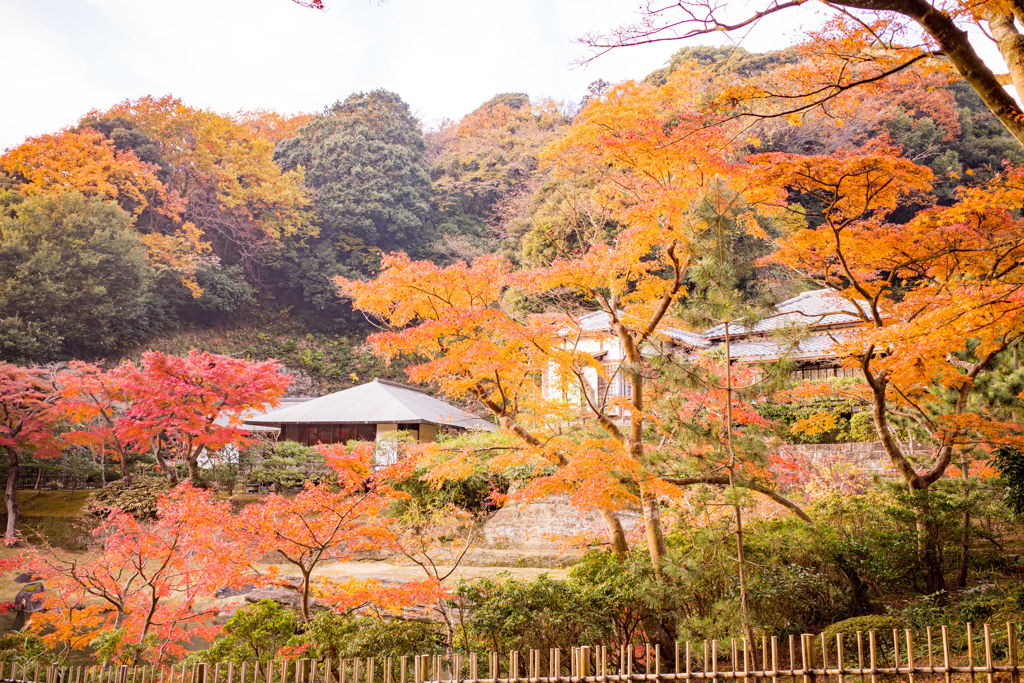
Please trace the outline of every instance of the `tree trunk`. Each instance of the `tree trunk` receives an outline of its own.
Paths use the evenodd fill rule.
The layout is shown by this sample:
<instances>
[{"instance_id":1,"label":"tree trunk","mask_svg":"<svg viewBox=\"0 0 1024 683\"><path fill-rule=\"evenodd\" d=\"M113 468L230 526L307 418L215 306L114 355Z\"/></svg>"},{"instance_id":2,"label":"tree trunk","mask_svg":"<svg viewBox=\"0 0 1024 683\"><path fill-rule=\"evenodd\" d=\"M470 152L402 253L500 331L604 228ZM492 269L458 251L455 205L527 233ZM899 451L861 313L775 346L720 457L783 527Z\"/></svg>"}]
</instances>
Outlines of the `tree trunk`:
<instances>
[{"instance_id":1,"label":"tree trunk","mask_svg":"<svg viewBox=\"0 0 1024 683\"><path fill-rule=\"evenodd\" d=\"M198 488L206 488L206 483L202 478L200 469L198 465L198 458L194 458L190 457L187 461L188 471L188 480L191 485Z\"/></svg>"},{"instance_id":2,"label":"tree trunk","mask_svg":"<svg viewBox=\"0 0 1024 683\"><path fill-rule=\"evenodd\" d=\"M744 546L741 508L738 504L734 506L736 525L736 540L741 611L745 636L749 644L748 646L752 659L751 665L754 670L758 668L756 642L751 625L750 618L749 593L746 579ZM736 494L735 487L732 493Z\"/></svg>"},{"instance_id":3,"label":"tree trunk","mask_svg":"<svg viewBox=\"0 0 1024 683\"><path fill-rule=\"evenodd\" d=\"M5 495L5 501L7 513L7 524L5 536L5 543L9 545L14 544L17 540L16 529L19 518L19 510L16 499L16 487L20 469L19 457L15 448L11 446L6 446L8 457L9 470Z\"/></svg>"},{"instance_id":4,"label":"tree trunk","mask_svg":"<svg viewBox=\"0 0 1024 683\"><path fill-rule=\"evenodd\" d=\"M628 554L629 550L628 543L621 522L615 513L611 510L607 508L600 508L599 512L605 524L607 529L612 550L619 559L623 559Z\"/></svg>"},{"instance_id":5,"label":"tree trunk","mask_svg":"<svg viewBox=\"0 0 1024 683\"><path fill-rule=\"evenodd\" d=\"M667 549L660 521L660 512L657 499L644 483L640 483L641 505L645 527L645 534L652 565L655 575L659 581L664 579L662 564L667 553Z\"/></svg>"},{"instance_id":6,"label":"tree trunk","mask_svg":"<svg viewBox=\"0 0 1024 683\"><path fill-rule=\"evenodd\" d=\"M41 493L41 482L43 471L42 466L37 463L37 476L34 488L37 492Z\"/></svg>"},{"instance_id":7,"label":"tree trunk","mask_svg":"<svg viewBox=\"0 0 1024 683\"><path fill-rule=\"evenodd\" d=\"M959 564L957 575L955 581L955 586L962 589L967 586L971 535L971 516L969 504L969 498L970 492L968 483L969 473L969 464L965 455L961 464L961 470L963 474L965 507L964 511Z\"/></svg>"},{"instance_id":8,"label":"tree trunk","mask_svg":"<svg viewBox=\"0 0 1024 683\"><path fill-rule=\"evenodd\" d=\"M926 591L931 594L947 590L943 571L941 550L935 536L924 522L919 519L917 523L918 545L921 561L925 571Z\"/></svg>"},{"instance_id":9,"label":"tree trunk","mask_svg":"<svg viewBox=\"0 0 1024 683\"><path fill-rule=\"evenodd\" d=\"M302 575L301 604L301 612L304 623L308 624L310 622L309 599L311 569L309 572L303 571Z\"/></svg>"},{"instance_id":10,"label":"tree trunk","mask_svg":"<svg viewBox=\"0 0 1024 683\"><path fill-rule=\"evenodd\" d=\"M157 444L153 451L158 465L173 486L176 486L179 482L176 469L169 464L163 456L159 444Z\"/></svg>"}]
</instances>

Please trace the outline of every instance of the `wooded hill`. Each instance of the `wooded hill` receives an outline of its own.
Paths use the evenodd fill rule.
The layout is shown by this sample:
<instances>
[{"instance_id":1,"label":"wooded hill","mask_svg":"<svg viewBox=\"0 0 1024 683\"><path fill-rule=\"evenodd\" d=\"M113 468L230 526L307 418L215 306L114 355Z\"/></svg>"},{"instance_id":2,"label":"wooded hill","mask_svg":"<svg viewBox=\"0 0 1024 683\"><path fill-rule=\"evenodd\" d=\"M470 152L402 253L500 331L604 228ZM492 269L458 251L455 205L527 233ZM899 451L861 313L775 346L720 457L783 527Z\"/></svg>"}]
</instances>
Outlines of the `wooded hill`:
<instances>
[{"instance_id":1,"label":"wooded hill","mask_svg":"<svg viewBox=\"0 0 1024 683\"><path fill-rule=\"evenodd\" d=\"M425 131L398 94L381 90L351 95L316 114L285 116L264 110L227 115L199 109L172 97L147 97L86 114L76 127L31 139L0 156L0 359L21 363L131 356L148 347L177 352L197 348L258 358L277 357L306 379L301 391L334 390L388 371L361 346L370 325L338 296L334 277L372 277L383 254L398 250L441 265L495 251L524 264L549 249L535 228L558 219L554 195L565 190L547 182L543 151L566 134L576 115L610 85L597 80L577 105L534 99L522 93L499 94L462 118ZM886 135L910 159L936 172L935 200L947 204L955 187L985 183L1005 162L1022 163L1020 149L970 87L938 75L922 75L895 83L884 99L867 95L856 112L802 120L766 119L749 130L748 152L832 153ZM699 47L681 50L643 81L654 88L675 69L695 69L748 76L798 60L797 53ZM919 206L907 204L893 219L906 220Z\"/></svg>"}]
</instances>

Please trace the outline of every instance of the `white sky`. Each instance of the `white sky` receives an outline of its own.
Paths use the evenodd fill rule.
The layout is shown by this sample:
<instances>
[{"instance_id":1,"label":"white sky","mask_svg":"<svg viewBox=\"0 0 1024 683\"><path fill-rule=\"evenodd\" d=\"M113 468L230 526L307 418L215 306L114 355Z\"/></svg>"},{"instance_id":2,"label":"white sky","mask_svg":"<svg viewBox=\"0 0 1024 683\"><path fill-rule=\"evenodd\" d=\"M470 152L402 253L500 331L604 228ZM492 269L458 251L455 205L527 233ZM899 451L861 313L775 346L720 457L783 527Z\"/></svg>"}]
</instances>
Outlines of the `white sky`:
<instances>
[{"instance_id":1,"label":"white sky","mask_svg":"<svg viewBox=\"0 0 1024 683\"><path fill-rule=\"evenodd\" d=\"M619 50L584 68L570 66L586 52L574 39L591 30L606 30L630 20L636 0L390 0L382 5L370 0L327 0L328 12L305 9L287 0L0 0L0 62L9 66L0 115L0 150L18 144L26 137L54 131L77 122L86 111L144 95L174 94L190 105L226 112L263 107L283 112L316 111L353 92L381 87L398 92L427 125L446 117L457 119L497 93L514 91L578 102L590 81L640 78L662 65L681 44L672 43ZM796 14L775 27L762 26L744 46L754 51L789 45L798 30Z\"/></svg>"}]
</instances>

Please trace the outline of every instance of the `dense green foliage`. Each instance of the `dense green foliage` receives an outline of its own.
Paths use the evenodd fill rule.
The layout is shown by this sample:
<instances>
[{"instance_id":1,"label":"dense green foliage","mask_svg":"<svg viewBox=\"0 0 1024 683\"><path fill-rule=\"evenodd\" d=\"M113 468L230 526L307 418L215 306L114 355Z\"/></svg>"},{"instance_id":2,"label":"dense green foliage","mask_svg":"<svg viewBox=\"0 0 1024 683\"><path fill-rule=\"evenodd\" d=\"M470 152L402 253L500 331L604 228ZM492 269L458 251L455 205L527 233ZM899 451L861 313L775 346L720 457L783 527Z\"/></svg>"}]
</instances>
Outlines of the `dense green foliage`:
<instances>
[{"instance_id":1,"label":"dense green foliage","mask_svg":"<svg viewBox=\"0 0 1024 683\"><path fill-rule=\"evenodd\" d=\"M88 200L76 191L57 196L34 196L15 206L15 217L0 218L0 359L42 362L50 359L101 355L122 347L127 343L140 340L152 331L154 313L149 295L153 285L153 273L147 263L144 248L131 227L131 217L112 202Z\"/></svg>"}]
</instances>

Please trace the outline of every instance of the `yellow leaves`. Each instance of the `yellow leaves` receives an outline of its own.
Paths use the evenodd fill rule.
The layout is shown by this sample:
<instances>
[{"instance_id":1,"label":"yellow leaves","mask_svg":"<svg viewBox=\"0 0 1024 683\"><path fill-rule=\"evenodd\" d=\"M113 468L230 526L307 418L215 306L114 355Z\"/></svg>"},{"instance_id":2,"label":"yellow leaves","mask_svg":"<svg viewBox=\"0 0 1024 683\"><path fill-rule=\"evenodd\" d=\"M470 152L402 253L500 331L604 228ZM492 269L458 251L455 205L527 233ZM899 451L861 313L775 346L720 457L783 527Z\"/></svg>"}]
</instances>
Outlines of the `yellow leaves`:
<instances>
[{"instance_id":1,"label":"yellow leaves","mask_svg":"<svg viewBox=\"0 0 1024 683\"><path fill-rule=\"evenodd\" d=\"M795 433L807 436L815 436L821 434L835 431L839 426L838 416L834 413L830 412L821 412L806 418L798 420L791 425L790 430Z\"/></svg>"},{"instance_id":2,"label":"yellow leaves","mask_svg":"<svg viewBox=\"0 0 1024 683\"><path fill-rule=\"evenodd\" d=\"M180 204L170 200L156 174L158 166L140 161L132 151L117 151L113 143L96 130L86 129L81 132L66 130L54 135L45 135L29 139L17 147L9 150L0 157L0 168L19 180L18 191L25 196L42 193L57 193L68 190L77 190L87 196L115 200L126 210L137 216L155 200L169 216L175 217L181 210Z\"/></svg>"},{"instance_id":3,"label":"yellow leaves","mask_svg":"<svg viewBox=\"0 0 1024 683\"><path fill-rule=\"evenodd\" d=\"M142 234L140 238L147 248L147 255L151 265L160 270L169 270L177 273L182 284L197 298L202 295L202 290L194 278L199 267L212 261L210 245L202 240L203 234L191 223L184 223L172 236L156 233Z\"/></svg>"},{"instance_id":4,"label":"yellow leaves","mask_svg":"<svg viewBox=\"0 0 1024 683\"><path fill-rule=\"evenodd\" d=\"M206 110L192 108L172 96L157 98L148 96L133 101L127 100L105 113L110 116L125 116L138 124L142 130L159 144L162 156L171 170L170 188L181 198L207 197L212 194L216 207L230 214L230 219L243 224L253 222L264 239L278 240L283 236L302 236L316 234L311 215L311 203L302 181L302 171L283 173L272 160L274 131L281 130L283 134L302 123L301 119L288 119L269 112L254 112L241 115L241 121Z\"/></svg>"}]
</instances>

